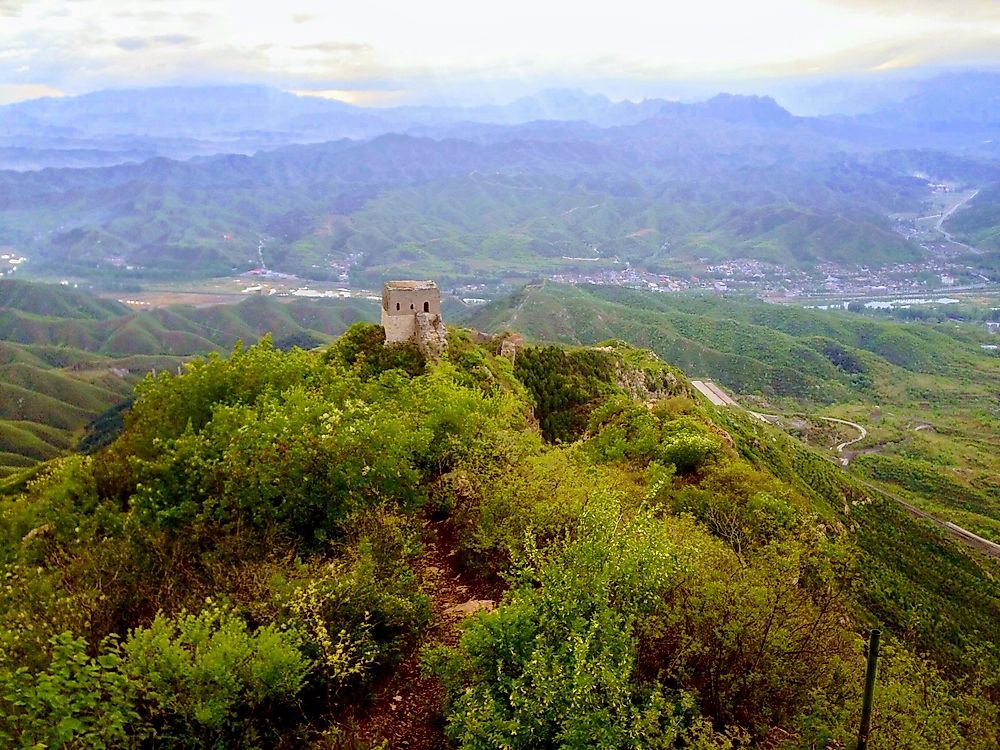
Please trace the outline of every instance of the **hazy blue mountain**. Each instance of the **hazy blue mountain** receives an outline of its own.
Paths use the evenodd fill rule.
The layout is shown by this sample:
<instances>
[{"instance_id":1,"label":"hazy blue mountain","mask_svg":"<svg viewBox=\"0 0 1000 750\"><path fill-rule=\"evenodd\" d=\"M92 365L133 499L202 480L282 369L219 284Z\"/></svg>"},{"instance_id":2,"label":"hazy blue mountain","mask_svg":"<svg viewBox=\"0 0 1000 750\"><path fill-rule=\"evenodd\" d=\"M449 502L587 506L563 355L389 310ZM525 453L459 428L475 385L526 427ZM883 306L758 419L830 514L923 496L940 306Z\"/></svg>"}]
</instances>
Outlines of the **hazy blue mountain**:
<instances>
[{"instance_id":1,"label":"hazy blue mountain","mask_svg":"<svg viewBox=\"0 0 1000 750\"><path fill-rule=\"evenodd\" d=\"M158 155L178 158L225 153L249 153L295 143L324 141L347 137L366 138L397 129L397 121L384 119L377 111L361 109L338 101L292 94L264 86L217 86L108 90L72 97L37 99L0 108L0 168L27 169L49 166L79 166L136 161ZM88 152L90 163L81 163L80 151Z\"/></svg>"},{"instance_id":2,"label":"hazy blue mountain","mask_svg":"<svg viewBox=\"0 0 1000 750\"><path fill-rule=\"evenodd\" d=\"M1000 73L988 72L965 72L944 75L922 83L914 93L900 102L886 106L863 119L883 126L915 128L925 130L945 129L950 130L991 130L1000 137Z\"/></svg>"},{"instance_id":3,"label":"hazy blue mountain","mask_svg":"<svg viewBox=\"0 0 1000 750\"><path fill-rule=\"evenodd\" d=\"M888 215L923 210L933 180L948 180L984 190L1000 179L995 153L986 148L996 107L986 95L997 87L997 75L971 74L935 79L895 107L864 117L796 117L770 97L721 94L702 102L619 102L573 90L550 90L501 106L464 108L414 107L374 110L254 86L100 92L76 98L41 100L0 108L0 130L12 144L0 157L36 166L139 161L109 167L0 173L0 243L29 253L33 267L90 275L203 276L244 271L259 264L258 243L264 239L271 268L311 278L339 277L349 265L355 281L367 283L387 273L430 275L457 281L578 269L573 265L631 263L655 272L699 259L746 257L786 264L914 262L923 256L918 245L894 231ZM986 191L961 236L992 246L996 223ZM954 93L953 120L924 121L943 90Z\"/></svg>"},{"instance_id":4,"label":"hazy blue mountain","mask_svg":"<svg viewBox=\"0 0 1000 750\"><path fill-rule=\"evenodd\" d=\"M127 134L175 137L184 136L203 137L225 133L237 134L248 131L287 131L296 117L332 113L352 114L357 109L341 102L310 97L301 97L275 89L261 86L217 86L213 87L165 87L145 89L106 90L73 97L36 99L0 108L0 116L7 122L42 123L51 128L63 128L67 133L96 135Z\"/></svg>"},{"instance_id":5,"label":"hazy blue mountain","mask_svg":"<svg viewBox=\"0 0 1000 750\"><path fill-rule=\"evenodd\" d=\"M388 134L369 140L293 146L249 156L230 155L183 163L162 158L109 168L0 174L0 242L27 250L35 267L83 274L208 276L246 270L258 264L257 244L264 237L268 264L274 269L314 278L328 278L334 265L350 262L354 280L366 284L392 273L432 275L444 279L495 279L506 273L529 274L572 268L576 258L604 257L603 264L627 261L655 269L692 258L752 257L795 264L910 261L920 258L920 248L891 231L886 215L918 204L928 183L889 162L875 163L842 153L838 141L817 135L808 121L792 117L768 100L723 98L701 107L687 107L634 125L605 129L583 124L517 126L476 141Z\"/></svg>"},{"instance_id":6,"label":"hazy blue mountain","mask_svg":"<svg viewBox=\"0 0 1000 750\"><path fill-rule=\"evenodd\" d=\"M473 106L407 106L381 109L363 108L319 97L300 96L265 86L214 86L108 90L72 97L39 99L0 107L0 169L96 166L139 161L156 155L179 159L223 153L251 154L288 145L342 139L366 139L393 132L439 138L488 139L515 137L549 138L563 128L614 128L667 118L694 123L706 118L745 126L798 129L854 147L971 149L995 158L996 147L989 144L1000 120L1000 73L953 73L924 81L886 82L882 103L873 114L796 118L770 97L721 94L699 103L652 98L637 102L616 100L574 89L550 89L500 105ZM506 127L522 128L518 133L507 132Z\"/></svg>"}]
</instances>

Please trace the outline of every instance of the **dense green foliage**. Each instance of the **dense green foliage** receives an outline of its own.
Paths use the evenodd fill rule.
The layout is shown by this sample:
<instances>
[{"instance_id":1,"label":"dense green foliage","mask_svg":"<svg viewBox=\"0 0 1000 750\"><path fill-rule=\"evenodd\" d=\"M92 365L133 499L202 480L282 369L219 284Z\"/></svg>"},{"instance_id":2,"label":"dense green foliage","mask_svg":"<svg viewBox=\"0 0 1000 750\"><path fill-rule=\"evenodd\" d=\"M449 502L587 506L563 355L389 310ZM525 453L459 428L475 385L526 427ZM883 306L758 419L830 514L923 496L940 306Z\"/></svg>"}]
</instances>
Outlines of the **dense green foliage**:
<instances>
[{"instance_id":1,"label":"dense green foliage","mask_svg":"<svg viewBox=\"0 0 1000 750\"><path fill-rule=\"evenodd\" d=\"M737 296L650 293L616 287L572 287L545 283L476 310L468 320L482 330L500 330L510 325L532 339L589 346L614 336L648 348L694 377L710 377L735 394L743 394L756 411L786 416L782 423L831 448L857 435L852 430L825 441L819 414L854 420L868 429L869 437L855 448L878 455L858 457L857 469L901 492L918 505L989 539L1000 540L1000 406L996 386L1000 373L1000 359L979 345L988 338L981 328L947 317L939 324L936 317L899 322L882 315L827 311L772 304ZM993 313L986 302L970 320L980 320Z\"/></svg>"},{"instance_id":2,"label":"dense green foliage","mask_svg":"<svg viewBox=\"0 0 1000 750\"><path fill-rule=\"evenodd\" d=\"M985 568L915 522L893 518L895 538L881 528L882 511L833 466L777 430L698 405L681 375L649 354L612 341L597 349L521 348L512 362L496 354L500 339L477 344L466 332L452 330L444 359L426 363L411 347L383 347L378 327L358 323L323 352L279 351L268 340L143 380L119 438L90 456L65 457L0 486L0 566L7 584L0 592L0 738L15 747L288 747L353 737L350 716L399 661L422 650L426 670L448 688L443 713L448 738L462 748L843 747L856 727L863 661L859 632L877 620L889 643L872 748L993 747L997 717L997 642L984 628L998 606ZM437 640L435 598L423 545L427 518L434 518L458 563L499 595L496 609L470 617L459 640L445 647ZM969 592L950 603L938 597L942 583L911 574L918 549ZM912 619L926 605L943 613L932 628ZM565 432L545 435L537 426L555 415Z\"/></svg>"},{"instance_id":3,"label":"dense green foliage","mask_svg":"<svg viewBox=\"0 0 1000 750\"><path fill-rule=\"evenodd\" d=\"M554 347L525 349L515 360L515 371L518 377L530 390L535 401L542 434L548 440L569 442L582 435L590 411L601 396L610 393L609 383L613 372L613 358L602 352L587 350L570 352Z\"/></svg>"}]
</instances>

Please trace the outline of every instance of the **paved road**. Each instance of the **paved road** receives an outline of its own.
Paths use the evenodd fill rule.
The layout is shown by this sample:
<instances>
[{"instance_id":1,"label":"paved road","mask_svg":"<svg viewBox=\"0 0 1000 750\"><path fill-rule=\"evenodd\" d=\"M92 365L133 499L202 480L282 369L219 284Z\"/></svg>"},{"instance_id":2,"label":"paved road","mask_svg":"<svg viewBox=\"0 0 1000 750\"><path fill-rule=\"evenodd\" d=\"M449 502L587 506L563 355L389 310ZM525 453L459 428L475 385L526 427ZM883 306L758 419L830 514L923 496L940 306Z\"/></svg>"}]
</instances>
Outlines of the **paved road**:
<instances>
[{"instance_id":1,"label":"paved road","mask_svg":"<svg viewBox=\"0 0 1000 750\"><path fill-rule=\"evenodd\" d=\"M860 425L850 421L837 418L827 417L818 417L822 420L846 425L859 431L859 436L851 440L842 443L836 446L837 452L842 454L845 448L864 439L868 434L867 429ZM849 463L850 459L845 457L840 459L841 465L846 467Z\"/></svg>"},{"instance_id":2,"label":"paved road","mask_svg":"<svg viewBox=\"0 0 1000 750\"><path fill-rule=\"evenodd\" d=\"M936 223L935 228L948 241L975 252L975 248L959 241L955 240L949 232L944 228L944 223L954 214L956 210L970 201L977 196L980 191L977 189L970 195L949 208L948 210L943 212Z\"/></svg>"},{"instance_id":3,"label":"paved road","mask_svg":"<svg viewBox=\"0 0 1000 750\"><path fill-rule=\"evenodd\" d=\"M724 391L712 381L692 380L691 384L711 402L714 406L732 406L739 407L739 405Z\"/></svg>"}]
</instances>

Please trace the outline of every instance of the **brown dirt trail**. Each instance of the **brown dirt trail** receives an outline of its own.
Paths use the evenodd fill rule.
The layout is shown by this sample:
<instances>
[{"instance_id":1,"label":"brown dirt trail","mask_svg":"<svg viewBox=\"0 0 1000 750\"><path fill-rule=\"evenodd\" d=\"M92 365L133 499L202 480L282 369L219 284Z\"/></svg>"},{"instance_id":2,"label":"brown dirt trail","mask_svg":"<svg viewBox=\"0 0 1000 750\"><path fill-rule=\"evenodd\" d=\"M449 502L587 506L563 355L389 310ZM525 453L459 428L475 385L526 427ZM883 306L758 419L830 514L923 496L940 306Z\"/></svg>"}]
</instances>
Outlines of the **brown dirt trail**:
<instances>
[{"instance_id":1,"label":"brown dirt trail","mask_svg":"<svg viewBox=\"0 0 1000 750\"><path fill-rule=\"evenodd\" d=\"M420 646L416 646L394 671L374 687L371 705L357 719L358 737L367 743L376 744L385 740L390 748L404 748L408 750L442 750L449 747L444 735L444 720L442 709L445 690L437 678L420 674ZM424 551L415 564L416 571L421 578L424 590L431 597L432 619L423 644L456 646L461 632L460 623L467 616L482 609L493 609L494 601L485 597L492 593L481 581L477 581L460 569L452 537L445 521L425 521Z\"/></svg>"}]
</instances>

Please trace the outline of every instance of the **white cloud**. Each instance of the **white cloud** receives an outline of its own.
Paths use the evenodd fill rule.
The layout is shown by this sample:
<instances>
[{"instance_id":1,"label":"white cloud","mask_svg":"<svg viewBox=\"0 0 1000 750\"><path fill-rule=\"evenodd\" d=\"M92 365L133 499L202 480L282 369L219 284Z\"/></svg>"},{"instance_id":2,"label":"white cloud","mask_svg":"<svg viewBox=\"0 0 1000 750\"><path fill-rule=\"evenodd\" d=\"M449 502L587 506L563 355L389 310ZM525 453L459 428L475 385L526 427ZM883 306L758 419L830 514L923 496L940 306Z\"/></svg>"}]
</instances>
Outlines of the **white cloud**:
<instances>
[{"instance_id":1,"label":"white cloud","mask_svg":"<svg viewBox=\"0 0 1000 750\"><path fill-rule=\"evenodd\" d=\"M946 4L925 0L902 4L889 0L702 0L691 2L616 0L613 6L554 0L507 0L503 3L468 0L369 0L365 2L289 0L278 4L223 0L39 0L0 0L0 85L43 85L75 92L110 86L187 82L264 81L295 89L354 90L361 88L396 90L474 79L523 80L714 78L856 71L933 62L1000 62L1000 2L959 0Z\"/></svg>"},{"instance_id":2,"label":"white cloud","mask_svg":"<svg viewBox=\"0 0 1000 750\"><path fill-rule=\"evenodd\" d=\"M18 102L28 99L33 99L45 97L56 97L63 96L64 92L58 89L44 85L30 84L0 84L0 105Z\"/></svg>"}]
</instances>

